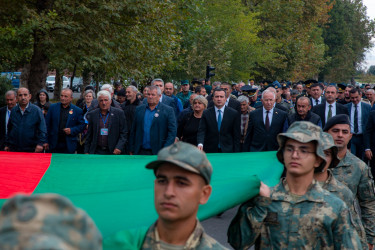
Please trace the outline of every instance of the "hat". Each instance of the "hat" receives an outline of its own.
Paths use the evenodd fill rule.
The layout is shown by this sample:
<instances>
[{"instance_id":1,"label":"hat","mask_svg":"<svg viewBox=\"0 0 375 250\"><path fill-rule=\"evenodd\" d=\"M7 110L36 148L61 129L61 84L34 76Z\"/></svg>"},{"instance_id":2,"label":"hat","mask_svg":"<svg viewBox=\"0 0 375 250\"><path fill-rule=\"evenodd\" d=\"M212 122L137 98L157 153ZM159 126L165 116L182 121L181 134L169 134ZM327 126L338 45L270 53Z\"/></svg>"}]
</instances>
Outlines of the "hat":
<instances>
[{"instance_id":1,"label":"hat","mask_svg":"<svg viewBox=\"0 0 375 250\"><path fill-rule=\"evenodd\" d=\"M272 84L275 89L280 89L281 87L280 83L278 81L274 81L273 84Z\"/></svg>"},{"instance_id":2,"label":"hat","mask_svg":"<svg viewBox=\"0 0 375 250\"><path fill-rule=\"evenodd\" d=\"M280 162L284 165L283 150L287 139L292 139L302 143L314 142L313 141L317 142L316 150L316 154L323 160L320 166L316 170L320 171L324 168L326 161L321 138L322 131L321 127L318 126L310 122L304 121L297 121L292 124L289 128L286 133L281 133L277 135L277 140L279 144L279 148L277 152L277 157Z\"/></svg>"},{"instance_id":3,"label":"hat","mask_svg":"<svg viewBox=\"0 0 375 250\"><path fill-rule=\"evenodd\" d=\"M324 127L323 131L327 132L328 130L337 124L346 124L350 125L350 123L349 116L345 114L340 114L332 117L327 121Z\"/></svg>"},{"instance_id":4,"label":"hat","mask_svg":"<svg viewBox=\"0 0 375 250\"><path fill-rule=\"evenodd\" d=\"M254 88L249 85L243 85L245 86L241 87L241 90L242 94L247 96L250 97L254 96L256 94L257 88Z\"/></svg>"},{"instance_id":5,"label":"hat","mask_svg":"<svg viewBox=\"0 0 375 250\"><path fill-rule=\"evenodd\" d=\"M345 83L339 83L337 84L338 90L339 93L343 93L345 91L346 85Z\"/></svg>"},{"instance_id":6,"label":"hat","mask_svg":"<svg viewBox=\"0 0 375 250\"><path fill-rule=\"evenodd\" d=\"M87 85L84 90L84 91L88 90L92 90L95 91L95 90L94 86L90 85Z\"/></svg>"},{"instance_id":7,"label":"hat","mask_svg":"<svg viewBox=\"0 0 375 250\"><path fill-rule=\"evenodd\" d=\"M196 78L194 78L191 83L192 83L193 87L199 86L203 84L201 81Z\"/></svg>"},{"instance_id":8,"label":"hat","mask_svg":"<svg viewBox=\"0 0 375 250\"><path fill-rule=\"evenodd\" d=\"M290 95L299 95L300 94L298 90L293 89L290 93Z\"/></svg>"},{"instance_id":9,"label":"hat","mask_svg":"<svg viewBox=\"0 0 375 250\"><path fill-rule=\"evenodd\" d=\"M267 87L273 82L270 80L263 80L262 82L265 87Z\"/></svg>"},{"instance_id":10,"label":"hat","mask_svg":"<svg viewBox=\"0 0 375 250\"><path fill-rule=\"evenodd\" d=\"M3 205L0 215L0 249L13 249L15 241L17 243L17 247L21 249L102 249L102 237L100 232L91 218L82 210L76 207L66 198L56 194L41 194L29 196L18 195L9 200Z\"/></svg>"},{"instance_id":11,"label":"hat","mask_svg":"<svg viewBox=\"0 0 375 250\"><path fill-rule=\"evenodd\" d=\"M146 168L151 169L157 169L161 164L166 163L171 163L186 170L197 174L202 176L209 185L213 169L211 164L208 160L205 153L201 151L195 146L191 144L183 142L177 142L173 144L160 150L157 157L157 160L150 163L146 165Z\"/></svg>"},{"instance_id":12,"label":"hat","mask_svg":"<svg viewBox=\"0 0 375 250\"><path fill-rule=\"evenodd\" d=\"M329 167L329 168L333 168L337 166L340 161L337 155L338 153L338 149L334 142L334 140L332 136L328 133L324 132L322 134L322 140L323 150L324 150L332 149L332 161Z\"/></svg>"},{"instance_id":13,"label":"hat","mask_svg":"<svg viewBox=\"0 0 375 250\"><path fill-rule=\"evenodd\" d=\"M311 79L307 80L304 82L304 84L305 86L309 88L310 88L312 84L314 84L318 83L318 81Z\"/></svg>"},{"instance_id":14,"label":"hat","mask_svg":"<svg viewBox=\"0 0 375 250\"><path fill-rule=\"evenodd\" d=\"M189 81L187 80L182 80L181 83L181 85L189 85Z\"/></svg>"}]
</instances>

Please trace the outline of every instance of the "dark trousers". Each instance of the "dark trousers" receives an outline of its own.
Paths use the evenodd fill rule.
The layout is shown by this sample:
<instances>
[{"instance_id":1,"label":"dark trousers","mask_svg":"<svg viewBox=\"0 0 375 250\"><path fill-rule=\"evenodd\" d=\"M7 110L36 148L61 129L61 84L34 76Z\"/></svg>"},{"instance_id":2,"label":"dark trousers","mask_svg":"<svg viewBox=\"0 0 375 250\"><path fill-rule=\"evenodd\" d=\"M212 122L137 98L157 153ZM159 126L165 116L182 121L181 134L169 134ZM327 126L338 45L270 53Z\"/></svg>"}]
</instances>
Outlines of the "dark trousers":
<instances>
[{"instance_id":1,"label":"dark trousers","mask_svg":"<svg viewBox=\"0 0 375 250\"><path fill-rule=\"evenodd\" d=\"M361 134L353 134L351 141L351 153L355 155L362 160L364 160L364 148L363 135Z\"/></svg>"},{"instance_id":2,"label":"dark trousers","mask_svg":"<svg viewBox=\"0 0 375 250\"><path fill-rule=\"evenodd\" d=\"M63 153L65 154L70 153L68 151L66 142L58 142L55 148L50 150L52 154L53 153Z\"/></svg>"},{"instance_id":3,"label":"dark trousers","mask_svg":"<svg viewBox=\"0 0 375 250\"><path fill-rule=\"evenodd\" d=\"M153 155L152 150L150 149L141 148L139 151L138 155Z\"/></svg>"},{"instance_id":4,"label":"dark trousers","mask_svg":"<svg viewBox=\"0 0 375 250\"><path fill-rule=\"evenodd\" d=\"M98 146L95 151L95 154L104 155L108 155L112 154L109 150L109 148L107 147L102 147Z\"/></svg>"}]
</instances>

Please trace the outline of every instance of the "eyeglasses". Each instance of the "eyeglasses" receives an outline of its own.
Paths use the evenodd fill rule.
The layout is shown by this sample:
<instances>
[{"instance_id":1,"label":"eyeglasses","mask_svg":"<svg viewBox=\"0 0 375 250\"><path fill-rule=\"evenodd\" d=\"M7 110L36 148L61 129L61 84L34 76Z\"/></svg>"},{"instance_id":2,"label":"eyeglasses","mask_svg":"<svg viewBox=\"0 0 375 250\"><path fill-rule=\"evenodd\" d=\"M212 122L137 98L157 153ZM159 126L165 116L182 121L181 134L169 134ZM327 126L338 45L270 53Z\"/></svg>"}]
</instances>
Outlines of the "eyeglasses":
<instances>
[{"instance_id":1,"label":"eyeglasses","mask_svg":"<svg viewBox=\"0 0 375 250\"><path fill-rule=\"evenodd\" d=\"M300 148L296 148L288 146L286 146L284 150L284 154L285 153L288 155L293 155L294 152L296 152L298 156L302 157L306 157L310 154L314 154L316 153L315 151L313 152L306 150L308 149Z\"/></svg>"}]
</instances>

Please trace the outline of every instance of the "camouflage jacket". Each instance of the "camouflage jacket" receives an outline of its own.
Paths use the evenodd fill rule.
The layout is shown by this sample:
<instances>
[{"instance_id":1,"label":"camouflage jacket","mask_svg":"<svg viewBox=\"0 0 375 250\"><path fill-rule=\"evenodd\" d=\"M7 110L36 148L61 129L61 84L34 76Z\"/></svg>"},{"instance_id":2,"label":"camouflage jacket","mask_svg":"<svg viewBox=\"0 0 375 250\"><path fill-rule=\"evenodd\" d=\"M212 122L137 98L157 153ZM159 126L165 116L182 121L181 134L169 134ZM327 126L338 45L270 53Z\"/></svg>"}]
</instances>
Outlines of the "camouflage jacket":
<instances>
[{"instance_id":1,"label":"camouflage jacket","mask_svg":"<svg viewBox=\"0 0 375 250\"><path fill-rule=\"evenodd\" d=\"M263 197L259 196L241 205L237 214L231 223L228 230L228 242L236 249L246 249L255 243L257 249L361 249L361 244L358 235L351 225L348 209L344 202L332 194L325 190L314 180L310 186L306 194L297 198L293 197L284 178L272 191L270 197Z\"/></svg>"},{"instance_id":2,"label":"camouflage jacket","mask_svg":"<svg viewBox=\"0 0 375 250\"><path fill-rule=\"evenodd\" d=\"M216 240L209 236L205 233L203 228L197 219L197 224L193 232L190 236L185 245L184 249L189 250L206 250L213 249L215 250L228 249L223 246L219 244ZM143 250L162 250L158 233L156 229L156 222L149 229L145 237L142 247Z\"/></svg>"},{"instance_id":3,"label":"camouflage jacket","mask_svg":"<svg viewBox=\"0 0 375 250\"><path fill-rule=\"evenodd\" d=\"M337 180L349 187L349 188L356 197L359 203L361 214L362 222L366 232L367 242L371 244L375 244L375 193L374 182L372 176L371 171L365 163L354 155L348 151L345 156L336 167L331 170L333 174Z\"/></svg>"},{"instance_id":4,"label":"camouflage jacket","mask_svg":"<svg viewBox=\"0 0 375 250\"><path fill-rule=\"evenodd\" d=\"M329 178L322 184L323 189L325 189L338 197L345 202L349 209L350 213L350 219L360 238L363 249L368 249L368 244L366 238L366 234L360 217L359 208L358 202L356 200L354 195L348 187L342 183L337 180L333 175L330 168L328 171Z\"/></svg>"}]
</instances>

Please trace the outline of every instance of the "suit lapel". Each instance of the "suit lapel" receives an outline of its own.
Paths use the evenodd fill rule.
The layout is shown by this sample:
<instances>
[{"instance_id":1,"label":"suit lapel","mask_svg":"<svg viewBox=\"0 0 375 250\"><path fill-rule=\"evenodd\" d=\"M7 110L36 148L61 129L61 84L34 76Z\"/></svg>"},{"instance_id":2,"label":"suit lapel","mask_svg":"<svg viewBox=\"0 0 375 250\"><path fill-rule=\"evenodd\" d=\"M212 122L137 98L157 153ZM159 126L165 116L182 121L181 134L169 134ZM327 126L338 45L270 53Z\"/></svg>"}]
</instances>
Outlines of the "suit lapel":
<instances>
[{"instance_id":1,"label":"suit lapel","mask_svg":"<svg viewBox=\"0 0 375 250\"><path fill-rule=\"evenodd\" d=\"M57 110L58 110L57 114L57 118L56 121L57 119L57 123L58 127L60 123L61 107L61 103L57 105Z\"/></svg>"},{"instance_id":2,"label":"suit lapel","mask_svg":"<svg viewBox=\"0 0 375 250\"><path fill-rule=\"evenodd\" d=\"M155 123L156 123L159 118L161 110L162 106L161 108L161 104L160 101L156 109L156 114L155 112L154 117L152 121L151 127L153 127Z\"/></svg>"},{"instance_id":3,"label":"suit lapel","mask_svg":"<svg viewBox=\"0 0 375 250\"><path fill-rule=\"evenodd\" d=\"M213 124L215 124L215 127L218 132L219 132L218 129L218 125L216 117L215 106L211 108L213 110L210 110L209 115L210 119L213 120Z\"/></svg>"}]
</instances>

